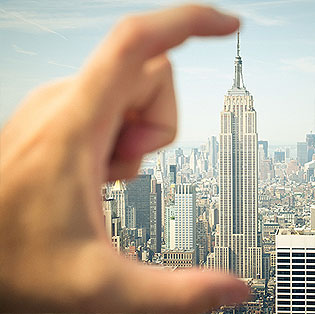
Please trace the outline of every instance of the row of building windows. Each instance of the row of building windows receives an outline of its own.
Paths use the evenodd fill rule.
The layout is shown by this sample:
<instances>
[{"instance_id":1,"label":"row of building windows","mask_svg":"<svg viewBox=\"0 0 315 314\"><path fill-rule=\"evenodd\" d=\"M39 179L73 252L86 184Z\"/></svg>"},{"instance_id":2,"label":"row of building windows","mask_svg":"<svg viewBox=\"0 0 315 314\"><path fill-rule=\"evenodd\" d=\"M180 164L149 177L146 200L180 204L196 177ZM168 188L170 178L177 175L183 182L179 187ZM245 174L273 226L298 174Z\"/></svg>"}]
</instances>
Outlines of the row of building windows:
<instances>
[{"instance_id":1,"label":"row of building windows","mask_svg":"<svg viewBox=\"0 0 315 314\"><path fill-rule=\"evenodd\" d=\"M293 263L314 263L315 265L315 259L291 259L293 260L287 259L277 259L277 263L290 263L290 261Z\"/></svg>"},{"instance_id":2,"label":"row of building windows","mask_svg":"<svg viewBox=\"0 0 315 314\"><path fill-rule=\"evenodd\" d=\"M277 289L278 293L291 293L289 292L296 293L306 293L304 292L311 293L315 293L315 289L291 289L293 290L289 289L279 288Z\"/></svg>"},{"instance_id":3,"label":"row of building windows","mask_svg":"<svg viewBox=\"0 0 315 314\"><path fill-rule=\"evenodd\" d=\"M279 287L290 287L290 283L286 282L278 282L277 285ZM292 287L305 287L305 283L303 282L298 282L300 283L295 282L293 284L292 282ZM315 283L309 282L307 282L306 285L306 287L311 287L311 288L315 287Z\"/></svg>"},{"instance_id":4,"label":"row of building windows","mask_svg":"<svg viewBox=\"0 0 315 314\"><path fill-rule=\"evenodd\" d=\"M308 308L302 307L292 307L292 312L293 311L297 311L307 313L310 311L314 311L315 313L315 307L306 307ZM291 309L290 307L278 307L278 310L283 311L290 311ZM280 312L277 313L281 314ZM305 312L306 311L308 312Z\"/></svg>"},{"instance_id":5,"label":"row of building windows","mask_svg":"<svg viewBox=\"0 0 315 314\"><path fill-rule=\"evenodd\" d=\"M315 277L277 277L277 280L280 281L291 281L289 280L294 281L315 281Z\"/></svg>"},{"instance_id":6,"label":"row of building windows","mask_svg":"<svg viewBox=\"0 0 315 314\"><path fill-rule=\"evenodd\" d=\"M311 275L315 275L315 270L313 271L292 271L292 275L306 275L304 274ZM290 271L279 271L278 270L277 275L289 275L291 274Z\"/></svg>"},{"instance_id":7,"label":"row of building windows","mask_svg":"<svg viewBox=\"0 0 315 314\"><path fill-rule=\"evenodd\" d=\"M302 295L298 294L288 295L284 295L280 294L276 296L278 297L276 298L281 299L292 299L290 298L295 299L315 299L315 295Z\"/></svg>"},{"instance_id":8,"label":"row of building windows","mask_svg":"<svg viewBox=\"0 0 315 314\"><path fill-rule=\"evenodd\" d=\"M280 269L291 269L289 268L296 269L315 269L315 264L306 264L308 265L302 264L292 264L294 265L287 264L283 264L281 265L277 265L277 268Z\"/></svg>"},{"instance_id":9,"label":"row of building windows","mask_svg":"<svg viewBox=\"0 0 315 314\"><path fill-rule=\"evenodd\" d=\"M292 252L291 256L294 257L305 257L305 255L306 253L306 257L315 257L315 253L303 252ZM278 252L277 255L279 257L290 257L290 252Z\"/></svg>"}]
</instances>

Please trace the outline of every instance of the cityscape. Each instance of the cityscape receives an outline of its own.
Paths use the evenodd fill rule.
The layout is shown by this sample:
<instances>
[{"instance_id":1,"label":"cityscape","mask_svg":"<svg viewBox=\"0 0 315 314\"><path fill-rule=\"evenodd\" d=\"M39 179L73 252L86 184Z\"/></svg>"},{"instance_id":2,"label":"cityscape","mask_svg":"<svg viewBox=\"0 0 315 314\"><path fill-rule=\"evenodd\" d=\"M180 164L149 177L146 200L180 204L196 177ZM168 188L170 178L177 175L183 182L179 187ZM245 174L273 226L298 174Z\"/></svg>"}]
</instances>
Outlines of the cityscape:
<instances>
[{"instance_id":1,"label":"cityscape","mask_svg":"<svg viewBox=\"0 0 315 314\"><path fill-rule=\"evenodd\" d=\"M257 130L257 114L254 103L254 96L246 89L243 77L240 38L238 32L233 84L224 97L220 120L220 132L218 137L210 135L206 142L198 147L187 148L179 147L162 150L146 157L138 177L131 181L116 181L102 186L102 200L106 232L111 239L113 247L128 259L175 271L183 271L192 267L203 269L213 269L235 274L251 287L251 300L237 307L224 307L211 313L315 313L315 133L305 134L305 142L298 142L295 149L291 147L275 147L271 150L267 139L260 139Z\"/></svg>"},{"instance_id":2,"label":"cityscape","mask_svg":"<svg viewBox=\"0 0 315 314\"><path fill-rule=\"evenodd\" d=\"M208 314L253 313L315 313L315 120L314 84L315 62L314 48L315 0L199 0L202 4L215 6L240 16L242 23L241 32L222 40L218 38L189 40L184 45L169 52L168 56L172 64L179 112L178 138L174 144L144 157L138 176L134 180L104 183L100 191L104 216L104 227L113 248L126 259L161 269L177 272L182 272L193 267L205 271L212 269L236 275L251 288L251 299L237 307L225 306ZM76 73L94 48L123 16L161 9L187 2L182 0L114 1L110 0L64 1L2 0L0 5L2 46L0 53L2 62L0 77L1 125L8 119L26 93L40 84Z\"/></svg>"}]
</instances>

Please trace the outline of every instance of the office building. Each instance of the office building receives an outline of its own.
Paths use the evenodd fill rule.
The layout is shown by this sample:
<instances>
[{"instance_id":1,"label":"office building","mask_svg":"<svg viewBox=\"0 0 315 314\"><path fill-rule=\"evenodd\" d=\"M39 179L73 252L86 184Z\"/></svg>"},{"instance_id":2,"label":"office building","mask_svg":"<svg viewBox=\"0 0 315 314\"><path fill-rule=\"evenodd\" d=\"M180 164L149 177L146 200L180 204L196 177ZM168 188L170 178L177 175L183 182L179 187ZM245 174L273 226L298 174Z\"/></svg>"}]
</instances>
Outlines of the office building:
<instances>
[{"instance_id":1,"label":"office building","mask_svg":"<svg viewBox=\"0 0 315 314\"><path fill-rule=\"evenodd\" d=\"M264 153L264 159L267 159L268 157L268 141L265 141L261 140L259 141L258 142L258 146L261 145L262 145Z\"/></svg>"},{"instance_id":2,"label":"office building","mask_svg":"<svg viewBox=\"0 0 315 314\"><path fill-rule=\"evenodd\" d=\"M221 125L219 153L219 224L215 238L214 252L209 256L208 263L213 267L228 272L232 272L243 278L260 278L262 273L262 250L258 242L258 172L258 156L256 114L253 104L253 97L244 86L242 71L242 60L240 56L239 35L238 33L237 54L235 61L235 73L233 85L224 99L224 108L221 114Z\"/></svg>"},{"instance_id":3,"label":"office building","mask_svg":"<svg viewBox=\"0 0 315 314\"><path fill-rule=\"evenodd\" d=\"M126 227L126 202L127 200L125 183L119 180L117 180L114 185L110 187L110 193L112 198L116 200L117 206L117 214L120 219L121 223L121 227L124 228Z\"/></svg>"},{"instance_id":4,"label":"office building","mask_svg":"<svg viewBox=\"0 0 315 314\"><path fill-rule=\"evenodd\" d=\"M104 186L102 188L102 204L104 219L104 225L106 233L108 238L111 242L114 249L119 253L121 249L121 219L118 214L118 206L119 208L118 201L115 199L110 197L109 189Z\"/></svg>"},{"instance_id":5,"label":"office building","mask_svg":"<svg viewBox=\"0 0 315 314\"><path fill-rule=\"evenodd\" d=\"M283 163L285 160L285 152L283 151L275 151L274 154L274 162L277 163Z\"/></svg>"},{"instance_id":6,"label":"office building","mask_svg":"<svg viewBox=\"0 0 315 314\"><path fill-rule=\"evenodd\" d=\"M175 248L175 217L176 209L174 204L170 205L167 205L165 209L164 238L166 246L166 248L170 250L174 250Z\"/></svg>"},{"instance_id":7,"label":"office building","mask_svg":"<svg viewBox=\"0 0 315 314\"><path fill-rule=\"evenodd\" d=\"M193 251L179 250L167 250L162 253L162 256L163 266L167 267L178 268L190 268L194 266L195 264L195 252Z\"/></svg>"},{"instance_id":8,"label":"office building","mask_svg":"<svg viewBox=\"0 0 315 314\"><path fill-rule=\"evenodd\" d=\"M307 143L305 142L297 142L297 160L300 164L300 165L304 166L304 165L307 161Z\"/></svg>"},{"instance_id":9,"label":"office building","mask_svg":"<svg viewBox=\"0 0 315 314\"><path fill-rule=\"evenodd\" d=\"M150 230L151 248L153 252L157 253L161 253L161 239L162 233L161 235L162 211L162 186L161 181L159 184L156 179L152 179L151 182L150 206Z\"/></svg>"},{"instance_id":10,"label":"office building","mask_svg":"<svg viewBox=\"0 0 315 314\"><path fill-rule=\"evenodd\" d=\"M136 227L140 229L145 229L146 240L150 239L150 204L151 182L151 175L144 174L142 175L138 175L136 179L127 183L126 187L128 198L128 206L135 207L136 219Z\"/></svg>"},{"instance_id":11,"label":"office building","mask_svg":"<svg viewBox=\"0 0 315 314\"><path fill-rule=\"evenodd\" d=\"M184 250L195 250L196 244L196 197L195 186L188 184L179 184L175 186L175 245L175 249Z\"/></svg>"},{"instance_id":12,"label":"office building","mask_svg":"<svg viewBox=\"0 0 315 314\"><path fill-rule=\"evenodd\" d=\"M276 237L276 252L277 256L276 269L276 314L299 313L315 313L315 232L312 232L280 229Z\"/></svg>"},{"instance_id":13,"label":"office building","mask_svg":"<svg viewBox=\"0 0 315 314\"><path fill-rule=\"evenodd\" d=\"M307 151L307 160L308 162L312 160L312 157L315 153L315 134L311 133L310 134L306 134Z\"/></svg>"}]
</instances>

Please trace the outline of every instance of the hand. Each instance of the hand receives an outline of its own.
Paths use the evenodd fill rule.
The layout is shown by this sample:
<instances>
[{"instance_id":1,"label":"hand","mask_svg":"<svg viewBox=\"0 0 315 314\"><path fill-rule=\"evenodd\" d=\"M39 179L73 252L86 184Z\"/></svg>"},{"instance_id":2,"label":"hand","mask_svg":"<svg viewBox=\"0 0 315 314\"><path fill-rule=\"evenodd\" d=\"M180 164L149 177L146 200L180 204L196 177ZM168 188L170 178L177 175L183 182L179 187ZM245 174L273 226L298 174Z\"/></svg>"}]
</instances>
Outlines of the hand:
<instances>
[{"instance_id":1,"label":"hand","mask_svg":"<svg viewBox=\"0 0 315 314\"><path fill-rule=\"evenodd\" d=\"M106 239L100 202L100 187L102 182L136 176L143 155L171 142L176 135L176 109L170 62L164 54L167 50L181 43L190 36L224 35L234 31L240 26L237 19L220 13L210 8L195 6L185 6L145 15L129 17L122 21L99 46L78 74L40 88L31 93L4 129L1 136L1 201L0 224L0 303L3 311L42 311L127 313L172 313L179 312L196 313L225 304L237 303L246 299L248 291L244 284L233 277L210 271L169 272L156 270L126 261L114 253Z\"/></svg>"}]
</instances>

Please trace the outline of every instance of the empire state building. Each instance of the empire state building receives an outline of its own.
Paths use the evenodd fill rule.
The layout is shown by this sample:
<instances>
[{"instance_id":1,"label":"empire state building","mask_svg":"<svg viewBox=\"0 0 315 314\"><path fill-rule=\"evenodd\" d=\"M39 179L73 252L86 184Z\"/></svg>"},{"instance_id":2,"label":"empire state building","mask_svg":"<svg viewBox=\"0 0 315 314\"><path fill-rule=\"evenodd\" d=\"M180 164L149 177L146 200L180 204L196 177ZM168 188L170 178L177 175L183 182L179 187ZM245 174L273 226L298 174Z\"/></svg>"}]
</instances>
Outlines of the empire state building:
<instances>
[{"instance_id":1,"label":"empire state building","mask_svg":"<svg viewBox=\"0 0 315 314\"><path fill-rule=\"evenodd\" d=\"M253 97L244 86L242 71L242 60L240 55L239 32L237 38L237 54L235 60L235 67L234 82L232 87L224 98L224 107L221 113L221 124L219 152L219 223L215 238L214 252L210 254L208 262L214 268L233 273L243 278L260 278L262 273L262 251L258 241L258 160L257 155L258 151L257 144L258 136L256 122L256 112L253 105Z\"/></svg>"}]
</instances>

